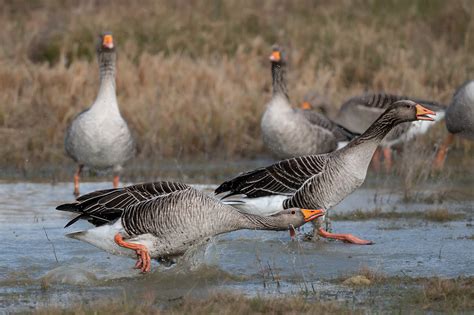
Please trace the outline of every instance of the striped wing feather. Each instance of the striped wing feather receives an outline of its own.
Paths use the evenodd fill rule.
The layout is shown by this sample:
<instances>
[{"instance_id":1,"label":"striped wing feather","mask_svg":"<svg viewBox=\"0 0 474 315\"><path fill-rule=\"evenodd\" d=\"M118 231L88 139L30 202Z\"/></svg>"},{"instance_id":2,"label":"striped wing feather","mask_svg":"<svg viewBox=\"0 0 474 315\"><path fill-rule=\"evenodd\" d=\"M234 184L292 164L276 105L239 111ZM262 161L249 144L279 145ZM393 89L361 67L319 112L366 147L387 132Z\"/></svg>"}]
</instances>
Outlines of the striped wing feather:
<instances>
[{"instance_id":1,"label":"striped wing feather","mask_svg":"<svg viewBox=\"0 0 474 315\"><path fill-rule=\"evenodd\" d=\"M332 132L334 135L337 141L350 141L355 137L361 135L357 133L354 133L339 125L323 115L313 110L309 110L295 109L299 111L311 124L319 126Z\"/></svg>"},{"instance_id":2,"label":"striped wing feather","mask_svg":"<svg viewBox=\"0 0 474 315\"><path fill-rule=\"evenodd\" d=\"M124 209L129 206L138 203L171 193L189 188L190 186L181 183L165 182L155 182L153 183L147 183L139 184L117 189L99 190L79 197L75 202L61 205L56 208L58 210L79 213L80 215L69 222L65 227L69 226L80 219L86 219L91 223L97 226L110 222L120 217Z\"/></svg>"},{"instance_id":3,"label":"striped wing feather","mask_svg":"<svg viewBox=\"0 0 474 315\"><path fill-rule=\"evenodd\" d=\"M244 173L220 185L215 191L216 194L226 193L225 198L239 194L243 194L250 198L254 198L272 195L286 195L291 196L302 186L304 182L323 171L328 159L327 154L299 157L284 160L267 167Z\"/></svg>"},{"instance_id":4,"label":"striped wing feather","mask_svg":"<svg viewBox=\"0 0 474 315\"><path fill-rule=\"evenodd\" d=\"M432 110L442 110L446 109L447 105L432 101L413 98L401 95L388 94L381 92L383 93L369 93L359 96L353 97L348 100L341 106L341 111L344 107L353 106L357 106L357 105L366 107L384 109L388 108L391 104L397 101L405 99L409 99L423 105Z\"/></svg>"},{"instance_id":5,"label":"striped wing feather","mask_svg":"<svg viewBox=\"0 0 474 315\"><path fill-rule=\"evenodd\" d=\"M194 204L207 204L203 199L209 198L199 191L189 186L183 190L175 191L171 193L158 196L152 199L142 201L131 205L125 208L122 217L122 223L126 231L131 235L139 235L149 233L156 236L165 233L171 233L176 231L176 225L180 220L178 219L180 215L190 217L200 211L190 214L188 209L201 209L198 207L193 207Z\"/></svg>"}]
</instances>

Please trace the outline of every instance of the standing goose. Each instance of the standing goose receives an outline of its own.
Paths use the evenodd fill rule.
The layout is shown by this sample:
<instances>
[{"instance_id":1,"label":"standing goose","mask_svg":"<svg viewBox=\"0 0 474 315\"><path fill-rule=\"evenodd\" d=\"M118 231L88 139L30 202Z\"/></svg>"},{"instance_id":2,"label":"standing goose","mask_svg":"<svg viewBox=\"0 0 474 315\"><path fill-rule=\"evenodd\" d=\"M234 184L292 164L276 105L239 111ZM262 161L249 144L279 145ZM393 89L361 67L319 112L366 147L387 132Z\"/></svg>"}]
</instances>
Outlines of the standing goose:
<instances>
[{"instance_id":1,"label":"standing goose","mask_svg":"<svg viewBox=\"0 0 474 315\"><path fill-rule=\"evenodd\" d=\"M370 161L377 147L390 130L400 123L418 120L434 121L429 115L435 115L435 113L410 100L403 100L394 103L359 137L354 139L345 147L336 151L326 154L306 156L284 160L269 166L245 173L223 183L215 190L215 194L224 203L232 205L244 212L266 216L288 208L298 207L306 209L316 209L327 210L336 205L356 189L364 182ZM338 239L357 244L371 244L371 242L360 239L349 234L331 234L319 227L318 232L322 237Z\"/></svg>"},{"instance_id":2,"label":"standing goose","mask_svg":"<svg viewBox=\"0 0 474 315\"><path fill-rule=\"evenodd\" d=\"M60 205L55 209L80 214L68 223L66 227L81 219L86 219L97 227L88 230L67 234L69 237L87 242L110 253L138 257L136 265L143 272L150 272L151 258L168 261L182 255L192 246L202 242L216 235L240 229L283 230L300 226L324 214L322 210L289 209L280 211L274 215L265 217L240 212L233 207L223 204L214 198L185 184L168 182L156 182L130 186L123 188L97 191L81 196L73 203Z\"/></svg>"},{"instance_id":3,"label":"standing goose","mask_svg":"<svg viewBox=\"0 0 474 315\"><path fill-rule=\"evenodd\" d=\"M449 133L440 148L437 155L434 165L435 169L442 169L446 157L447 151L454 139L455 135L474 141L474 80L466 81L466 82L454 93L452 101L446 112L446 117L445 119L446 127Z\"/></svg>"},{"instance_id":4,"label":"standing goose","mask_svg":"<svg viewBox=\"0 0 474 315\"><path fill-rule=\"evenodd\" d=\"M342 126L351 132L356 133L362 133L394 102L405 99L413 99L404 96L382 93L368 93L363 95L350 98L341 106L340 110L335 119L336 123ZM391 147L398 144L412 140L415 136L425 133L433 124L422 121L416 121L401 124L391 130L381 143L382 150L384 157L385 169L391 170L392 158ZM431 101L420 100L414 99L414 101L423 105L437 113L435 119L436 123L444 117L445 106ZM378 149L374 156L375 168L379 168L380 153Z\"/></svg>"},{"instance_id":5,"label":"standing goose","mask_svg":"<svg viewBox=\"0 0 474 315\"><path fill-rule=\"evenodd\" d=\"M112 34L105 33L100 36L97 51L100 74L100 85L98 94L96 99L90 108L77 115L66 131L65 148L67 153L78 165L74 178L74 194L79 196L79 183L81 172L84 166L99 169L113 168L114 174L113 186L118 188L120 172L124 163L135 155L135 144L127 124L120 113L116 98L115 81L116 52Z\"/></svg>"},{"instance_id":6,"label":"standing goose","mask_svg":"<svg viewBox=\"0 0 474 315\"><path fill-rule=\"evenodd\" d=\"M278 46L274 46L273 51L270 57L271 63L273 94L271 101L266 105L266 109L262 117L261 126L264 144L279 158L285 158L297 156L324 153L335 150L337 147L338 136L334 134L332 129L328 129L328 126L335 129L337 127L325 117L316 113L310 114L305 110L299 109L295 109L290 105L286 82L286 65L285 54ZM343 140L347 140L346 136Z\"/></svg>"},{"instance_id":7,"label":"standing goose","mask_svg":"<svg viewBox=\"0 0 474 315\"><path fill-rule=\"evenodd\" d=\"M331 107L332 107L331 102L327 98L316 91L310 91L304 95L302 103L300 104L300 108L307 110L313 110L317 109L322 113L325 115L328 115L328 113Z\"/></svg>"}]
</instances>

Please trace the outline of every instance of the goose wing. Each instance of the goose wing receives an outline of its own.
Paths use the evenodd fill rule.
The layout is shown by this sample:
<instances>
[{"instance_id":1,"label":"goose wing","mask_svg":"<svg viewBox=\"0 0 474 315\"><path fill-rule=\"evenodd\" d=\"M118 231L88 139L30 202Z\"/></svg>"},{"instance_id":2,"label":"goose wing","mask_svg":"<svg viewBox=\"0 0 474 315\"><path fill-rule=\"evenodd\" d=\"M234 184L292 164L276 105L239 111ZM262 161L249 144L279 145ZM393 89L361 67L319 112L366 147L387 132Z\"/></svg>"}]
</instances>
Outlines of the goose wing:
<instances>
[{"instance_id":1,"label":"goose wing","mask_svg":"<svg viewBox=\"0 0 474 315\"><path fill-rule=\"evenodd\" d=\"M337 141L349 141L356 137L360 135L359 133L354 133L350 131L342 126L334 122L328 118L324 115L313 110L296 109L296 111L300 112L311 124L319 126L332 132L336 138Z\"/></svg>"},{"instance_id":2,"label":"goose wing","mask_svg":"<svg viewBox=\"0 0 474 315\"><path fill-rule=\"evenodd\" d=\"M200 214L198 209L207 208L212 208L213 204L218 203L216 200L207 196L203 193L189 186L182 190L177 190L167 194L159 195L153 198L129 205L124 210L121 217L122 223L128 234L135 236L148 233L156 236L165 235L171 233L176 233L178 229L184 225L189 229L189 222L192 221L191 217L197 213Z\"/></svg>"},{"instance_id":3,"label":"goose wing","mask_svg":"<svg viewBox=\"0 0 474 315\"><path fill-rule=\"evenodd\" d=\"M422 100L401 95L397 95L380 92L381 93L368 93L358 96L352 97L343 103L335 120L337 124L354 133L362 133L394 102L405 99L409 99L421 104L430 109L436 111L443 111L447 106L433 101Z\"/></svg>"},{"instance_id":4,"label":"goose wing","mask_svg":"<svg viewBox=\"0 0 474 315\"><path fill-rule=\"evenodd\" d=\"M368 93L348 99L341 107L341 111L346 107L354 106L370 108L376 108L384 110L390 106L393 103L400 100L409 99L426 107L432 110L437 111L442 111L446 109L447 105L443 104L433 101L414 98L402 95L397 95L380 92L381 93Z\"/></svg>"},{"instance_id":5,"label":"goose wing","mask_svg":"<svg viewBox=\"0 0 474 315\"><path fill-rule=\"evenodd\" d=\"M323 171L328 161L328 154L317 155L300 157L284 160L267 167L241 174L236 177L221 184L215 191L215 195L221 195L220 198L224 199L231 196L242 194L249 198L254 198L273 195L283 195L292 196L303 184L303 183L312 177L317 175Z\"/></svg>"},{"instance_id":6,"label":"goose wing","mask_svg":"<svg viewBox=\"0 0 474 315\"><path fill-rule=\"evenodd\" d=\"M162 182L144 183L117 189L100 190L80 196L75 202L61 205L56 208L57 210L78 213L80 214L64 227L68 227L80 219L86 219L91 223L97 226L110 222L120 217L124 209L129 206L135 204L158 197L174 193L174 192L184 190L191 187L185 184L169 182L164 181Z\"/></svg>"}]
</instances>

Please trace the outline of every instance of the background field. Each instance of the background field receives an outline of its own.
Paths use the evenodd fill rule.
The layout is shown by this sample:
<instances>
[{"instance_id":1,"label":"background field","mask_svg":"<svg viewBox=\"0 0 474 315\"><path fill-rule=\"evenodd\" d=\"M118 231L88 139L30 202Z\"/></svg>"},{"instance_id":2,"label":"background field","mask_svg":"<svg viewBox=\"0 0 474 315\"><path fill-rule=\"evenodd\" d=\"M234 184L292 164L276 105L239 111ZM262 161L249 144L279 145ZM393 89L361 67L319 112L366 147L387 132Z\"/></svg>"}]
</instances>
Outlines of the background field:
<instances>
[{"instance_id":1,"label":"background field","mask_svg":"<svg viewBox=\"0 0 474 315\"><path fill-rule=\"evenodd\" d=\"M160 159L219 159L230 160L267 156L260 137L260 117L272 91L268 58L272 43L281 43L289 53L289 85L292 102L296 105L308 91L316 91L330 99L334 110L347 98L367 90L385 91L449 103L453 92L463 81L474 77L474 6L471 1L412 0L390 1L234 1L24 1L2 0L0 7L0 144L0 169L28 172L49 165L53 169L73 165L64 154L63 141L65 128L75 115L93 102L98 88L98 69L94 50L97 34L104 29L114 33L119 55L117 89L120 107L139 142L140 153L132 165L160 165ZM440 141L440 136L446 133L441 124L430 137L429 146ZM469 158L469 145L458 141L456 147L463 149L463 157Z\"/></svg>"}]
</instances>

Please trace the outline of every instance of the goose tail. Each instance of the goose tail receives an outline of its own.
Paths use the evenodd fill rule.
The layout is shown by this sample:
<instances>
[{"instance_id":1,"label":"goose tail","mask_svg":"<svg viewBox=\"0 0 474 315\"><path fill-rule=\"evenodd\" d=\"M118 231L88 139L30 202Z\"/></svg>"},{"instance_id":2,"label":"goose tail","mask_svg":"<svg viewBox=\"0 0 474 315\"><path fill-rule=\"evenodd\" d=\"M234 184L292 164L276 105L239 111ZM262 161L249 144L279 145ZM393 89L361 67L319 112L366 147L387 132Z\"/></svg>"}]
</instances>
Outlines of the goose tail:
<instances>
[{"instance_id":1,"label":"goose tail","mask_svg":"<svg viewBox=\"0 0 474 315\"><path fill-rule=\"evenodd\" d=\"M65 236L72 239L80 240L84 240L86 238L87 232L88 231L76 231L78 232L74 232L66 234Z\"/></svg>"}]
</instances>

